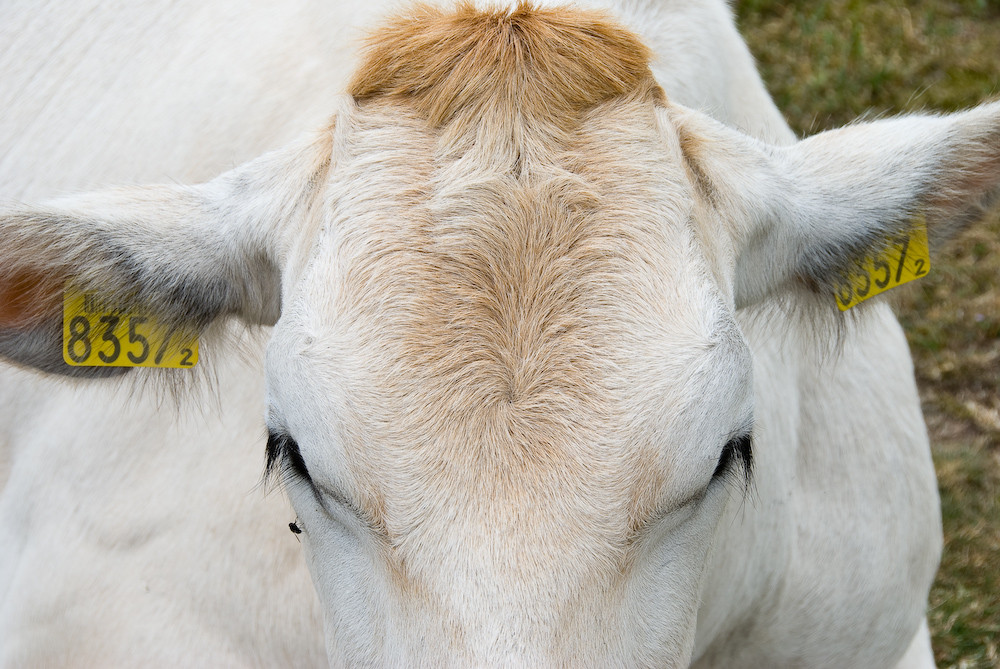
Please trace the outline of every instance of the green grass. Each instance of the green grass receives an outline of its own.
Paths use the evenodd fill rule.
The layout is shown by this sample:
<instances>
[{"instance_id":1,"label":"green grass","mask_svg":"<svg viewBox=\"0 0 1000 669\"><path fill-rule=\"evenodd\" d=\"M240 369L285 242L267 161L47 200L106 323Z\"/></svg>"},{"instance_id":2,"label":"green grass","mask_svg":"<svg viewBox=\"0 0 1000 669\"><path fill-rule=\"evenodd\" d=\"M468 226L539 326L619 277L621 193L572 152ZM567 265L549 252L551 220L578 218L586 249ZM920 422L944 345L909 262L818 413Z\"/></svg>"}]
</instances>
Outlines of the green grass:
<instances>
[{"instance_id":1,"label":"green grass","mask_svg":"<svg viewBox=\"0 0 1000 669\"><path fill-rule=\"evenodd\" d=\"M945 534L945 550L938 578L931 593L929 614L937 663L942 667L983 668L1000 665L1000 363L1000 217L995 217L955 239L946 251L934 259L934 272L926 278L894 291L892 298L910 341L939 476ZM864 117L871 118L911 111L949 111L971 106L985 99L1000 97L1000 0L945 0L872 2L841 0L803 2L744 0L735 3L738 20L775 100L799 135L810 134Z\"/></svg>"}]
</instances>

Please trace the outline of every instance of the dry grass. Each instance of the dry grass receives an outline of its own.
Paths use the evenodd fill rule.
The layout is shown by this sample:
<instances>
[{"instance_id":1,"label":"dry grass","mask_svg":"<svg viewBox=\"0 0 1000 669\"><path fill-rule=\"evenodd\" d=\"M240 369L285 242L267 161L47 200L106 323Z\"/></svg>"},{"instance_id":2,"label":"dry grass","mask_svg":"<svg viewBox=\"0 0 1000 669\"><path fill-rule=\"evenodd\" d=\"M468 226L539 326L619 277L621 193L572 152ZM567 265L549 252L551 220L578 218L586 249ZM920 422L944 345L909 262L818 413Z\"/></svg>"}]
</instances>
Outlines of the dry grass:
<instances>
[{"instance_id":1,"label":"dry grass","mask_svg":"<svg viewBox=\"0 0 1000 669\"><path fill-rule=\"evenodd\" d=\"M937 660L941 667L1000 667L1000 288L1000 215L961 236L937 259L931 276L896 291L892 298L910 339L940 482L946 542L941 570L931 594L929 615ZM955 110L1000 95L1000 0L934 0L867 2L841 0L802 2L744 0L736 2L737 15L771 92L797 132L805 135L848 122L860 116L879 116L917 110Z\"/></svg>"}]
</instances>

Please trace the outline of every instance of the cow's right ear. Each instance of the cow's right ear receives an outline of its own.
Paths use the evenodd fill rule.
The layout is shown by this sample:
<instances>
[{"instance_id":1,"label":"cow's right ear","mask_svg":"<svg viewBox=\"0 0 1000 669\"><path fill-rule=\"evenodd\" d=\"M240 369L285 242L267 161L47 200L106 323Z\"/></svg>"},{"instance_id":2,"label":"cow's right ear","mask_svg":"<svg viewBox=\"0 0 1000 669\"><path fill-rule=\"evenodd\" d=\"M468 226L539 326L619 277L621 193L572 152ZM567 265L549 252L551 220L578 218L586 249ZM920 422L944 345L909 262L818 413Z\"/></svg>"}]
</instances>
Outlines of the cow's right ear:
<instances>
[{"instance_id":1,"label":"cow's right ear","mask_svg":"<svg viewBox=\"0 0 1000 669\"><path fill-rule=\"evenodd\" d=\"M69 366L63 359L63 293L68 284L123 312L142 313L176 333L192 336L204 330L213 320L232 315L252 324L273 324L280 314L282 270L295 240L312 214L330 162L329 134L262 157L202 185L133 187L66 197L38 206L17 206L0 209L0 357L45 371L74 376L100 376L109 374L109 368Z\"/></svg>"}]
</instances>

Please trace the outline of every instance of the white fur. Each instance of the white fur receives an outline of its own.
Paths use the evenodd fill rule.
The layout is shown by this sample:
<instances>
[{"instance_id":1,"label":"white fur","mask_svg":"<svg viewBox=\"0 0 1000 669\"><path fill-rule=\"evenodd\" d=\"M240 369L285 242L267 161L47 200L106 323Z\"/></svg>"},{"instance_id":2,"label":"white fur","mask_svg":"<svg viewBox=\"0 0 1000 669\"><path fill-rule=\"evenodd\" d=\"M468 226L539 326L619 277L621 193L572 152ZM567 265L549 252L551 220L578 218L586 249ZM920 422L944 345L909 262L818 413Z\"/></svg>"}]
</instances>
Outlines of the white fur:
<instances>
[{"instance_id":1,"label":"white fur","mask_svg":"<svg viewBox=\"0 0 1000 669\"><path fill-rule=\"evenodd\" d=\"M864 125L797 144L767 96L722 2L635 2L612 9L657 51L653 70L672 102L654 114L624 104L587 120L598 200L548 157L525 159L540 185L527 193L491 171L488 149L474 147L456 161L414 118L367 112L337 96L352 66L350 36L387 4L165 5L140 18L66 2L0 17L0 98L9 112L0 131L0 196L20 200L112 182L204 179L314 128L327 128L198 187L115 191L27 209L42 221L76 216L74 224L53 232L0 213L0 240L98 244L94 229L117 236L149 265L188 273L192 265L280 270L281 285L256 273L229 311L252 323L273 323L280 290L281 316L275 328L212 347L212 373L175 401L129 381L61 381L5 366L0 371L0 666L272 666L351 665L886 666L932 664L923 609L942 545L936 483L905 340L885 304L864 309L835 338L814 303L824 301L795 287L819 245L857 238L856 224L891 229L893 216L923 207L921 184L944 187L928 221L943 226L995 201L1000 181L1000 107L988 106L962 116ZM567 308L559 347L546 356L530 350L496 367L461 337L424 347L465 324L451 300L434 301L422 287L453 289L419 261L420 253L465 250L467 227L485 233L500 214L519 221L518 197L543 211L548 202L598 202L626 235L603 240L601 259L624 249L614 271L589 275L579 312ZM287 503L254 487L263 465L264 415L271 429L294 435L319 493L292 479ZM722 447L754 415L756 472L751 493L711 477ZM205 242L196 259L164 242L180 224ZM883 147L896 171L856 158L874 144ZM442 226L435 249L420 248L422 224ZM284 525L298 515L306 561ZM494 369L515 370L508 385L494 385ZM532 425L519 439L504 436L518 425ZM511 457L510 446L525 445L524 462ZM581 351L559 368L564 350Z\"/></svg>"}]
</instances>

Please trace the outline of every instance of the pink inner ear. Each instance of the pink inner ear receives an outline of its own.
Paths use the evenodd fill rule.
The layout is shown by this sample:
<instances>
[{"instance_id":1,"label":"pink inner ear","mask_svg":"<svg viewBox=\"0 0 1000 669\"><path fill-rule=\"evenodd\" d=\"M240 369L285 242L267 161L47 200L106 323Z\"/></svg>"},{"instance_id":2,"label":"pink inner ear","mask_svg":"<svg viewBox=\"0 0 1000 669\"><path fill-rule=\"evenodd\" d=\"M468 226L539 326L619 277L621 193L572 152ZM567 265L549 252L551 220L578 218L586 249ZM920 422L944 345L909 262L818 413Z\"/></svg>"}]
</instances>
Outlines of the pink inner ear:
<instances>
[{"instance_id":1,"label":"pink inner ear","mask_svg":"<svg viewBox=\"0 0 1000 669\"><path fill-rule=\"evenodd\" d=\"M0 328L9 329L24 329L36 326L48 318L52 318L60 307L63 281L52 275L29 269L17 270L0 281Z\"/></svg>"}]
</instances>

